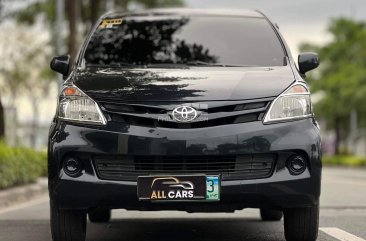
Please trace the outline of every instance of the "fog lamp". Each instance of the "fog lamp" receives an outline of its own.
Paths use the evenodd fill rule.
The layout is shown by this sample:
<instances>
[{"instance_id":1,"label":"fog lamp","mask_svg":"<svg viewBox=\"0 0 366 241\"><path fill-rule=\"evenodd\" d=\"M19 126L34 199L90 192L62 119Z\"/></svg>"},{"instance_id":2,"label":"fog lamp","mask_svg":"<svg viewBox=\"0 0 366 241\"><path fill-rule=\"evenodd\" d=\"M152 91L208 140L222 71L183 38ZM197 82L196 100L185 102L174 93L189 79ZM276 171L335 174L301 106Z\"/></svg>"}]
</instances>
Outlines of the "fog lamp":
<instances>
[{"instance_id":1,"label":"fog lamp","mask_svg":"<svg viewBox=\"0 0 366 241\"><path fill-rule=\"evenodd\" d=\"M72 157L68 158L67 157L64 161L63 169L65 173L69 176L73 177L77 177L77 176L81 175L82 170L82 166L81 162L77 159Z\"/></svg>"},{"instance_id":2,"label":"fog lamp","mask_svg":"<svg viewBox=\"0 0 366 241\"><path fill-rule=\"evenodd\" d=\"M299 175L303 173L306 169L307 165L306 159L303 156L299 155L294 155L289 158L286 164L290 174L295 175Z\"/></svg>"}]
</instances>

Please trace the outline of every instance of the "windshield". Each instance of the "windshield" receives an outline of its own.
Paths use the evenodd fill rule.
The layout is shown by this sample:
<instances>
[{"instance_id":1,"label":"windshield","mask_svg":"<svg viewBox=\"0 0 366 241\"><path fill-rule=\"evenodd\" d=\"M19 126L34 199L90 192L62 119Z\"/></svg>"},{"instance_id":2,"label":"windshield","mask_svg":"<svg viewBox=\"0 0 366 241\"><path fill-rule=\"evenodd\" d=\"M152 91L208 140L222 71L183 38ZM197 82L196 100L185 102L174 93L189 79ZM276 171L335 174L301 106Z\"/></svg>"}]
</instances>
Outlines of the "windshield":
<instances>
[{"instance_id":1,"label":"windshield","mask_svg":"<svg viewBox=\"0 0 366 241\"><path fill-rule=\"evenodd\" d=\"M153 17L134 17L107 19L102 21L92 36L87 46L84 57L86 65L132 65L179 64L206 65L206 64L242 66L283 66L285 54L282 46L276 34L266 19L249 17L223 17L219 16L183 17Z\"/></svg>"}]
</instances>

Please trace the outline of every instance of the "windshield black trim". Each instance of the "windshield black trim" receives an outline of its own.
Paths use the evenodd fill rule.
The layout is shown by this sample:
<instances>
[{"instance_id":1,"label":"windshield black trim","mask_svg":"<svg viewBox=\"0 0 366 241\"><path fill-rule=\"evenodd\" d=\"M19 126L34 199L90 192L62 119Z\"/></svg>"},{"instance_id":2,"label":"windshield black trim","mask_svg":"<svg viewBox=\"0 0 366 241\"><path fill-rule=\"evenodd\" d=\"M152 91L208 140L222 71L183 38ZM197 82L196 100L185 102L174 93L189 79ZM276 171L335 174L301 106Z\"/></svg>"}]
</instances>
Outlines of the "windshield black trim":
<instances>
[{"instance_id":1,"label":"windshield black trim","mask_svg":"<svg viewBox=\"0 0 366 241\"><path fill-rule=\"evenodd\" d=\"M281 44L284 51L285 57L290 57L288 53L288 51L284 42L284 39L283 39L275 25L273 23L265 14L258 10L255 10L259 13L263 15L262 16L265 18L272 28ZM284 66L287 66L287 60L285 64Z\"/></svg>"}]
</instances>

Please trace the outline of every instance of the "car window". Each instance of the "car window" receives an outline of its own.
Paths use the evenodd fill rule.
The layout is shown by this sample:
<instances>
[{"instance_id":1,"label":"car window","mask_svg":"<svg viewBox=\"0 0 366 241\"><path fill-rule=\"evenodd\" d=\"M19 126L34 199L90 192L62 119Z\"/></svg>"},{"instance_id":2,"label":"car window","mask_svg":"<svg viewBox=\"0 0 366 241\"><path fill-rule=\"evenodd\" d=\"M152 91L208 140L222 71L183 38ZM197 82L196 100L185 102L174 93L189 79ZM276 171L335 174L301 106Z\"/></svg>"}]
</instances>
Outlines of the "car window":
<instances>
[{"instance_id":1,"label":"car window","mask_svg":"<svg viewBox=\"0 0 366 241\"><path fill-rule=\"evenodd\" d=\"M220 17L199 16L195 17L133 17L105 20L101 23L92 36L86 48L84 57L86 65L109 65L113 64L128 65L171 64L206 64L204 63L246 66L283 66L285 54L282 45L273 29L266 19L249 17Z\"/></svg>"}]
</instances>

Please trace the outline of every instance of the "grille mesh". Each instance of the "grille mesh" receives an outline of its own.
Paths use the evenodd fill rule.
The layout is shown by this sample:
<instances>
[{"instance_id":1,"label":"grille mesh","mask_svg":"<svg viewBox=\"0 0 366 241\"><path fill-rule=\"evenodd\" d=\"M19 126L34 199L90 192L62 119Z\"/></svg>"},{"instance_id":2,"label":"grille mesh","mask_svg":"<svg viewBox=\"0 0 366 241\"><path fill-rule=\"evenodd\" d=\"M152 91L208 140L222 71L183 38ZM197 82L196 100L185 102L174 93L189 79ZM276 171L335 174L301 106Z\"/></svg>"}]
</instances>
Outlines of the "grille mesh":
<instances>
[{"instance_id":1,"label":"grille mesh","mask_svg":"<svg viewBox=\"0 0 366 241\"><path fill-rule=\"evenodd\" d=\"M98 175L101 179L112 180L136 181L138 176L151 175L168 175L203 174L217 174L222 175L223 180L231 180L256 179L269 177L272 173L276 158L276 154L257 154L253 155L241 155L237 156L233 155L223 156L140 156L125 156L95 157L94 162Z\"/></svg>"},{"instance_id":2,"label":"grille mesh","mask_svg":"<svg viewBox=\"0 0 366 241\"><path fill-rule=\"evenodd\" d=\"M265 98L265 99L245 101L221 101L189 103L202 114L199 116L204 116L203 120L199 120L186 123L178 123L173 120L171 116L172 110L178 106L185 103L173 103L157 103L153 102L141 103L120 103L113 101L97 100L105 114L109 115L111 121L121 123L132 125L150 127L157 127L181 129L192 128L200 128L224 125L250 122L262 120L264 114L272 100L271 98Z\"/></svg>"}]
</instances>

